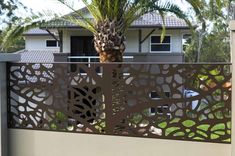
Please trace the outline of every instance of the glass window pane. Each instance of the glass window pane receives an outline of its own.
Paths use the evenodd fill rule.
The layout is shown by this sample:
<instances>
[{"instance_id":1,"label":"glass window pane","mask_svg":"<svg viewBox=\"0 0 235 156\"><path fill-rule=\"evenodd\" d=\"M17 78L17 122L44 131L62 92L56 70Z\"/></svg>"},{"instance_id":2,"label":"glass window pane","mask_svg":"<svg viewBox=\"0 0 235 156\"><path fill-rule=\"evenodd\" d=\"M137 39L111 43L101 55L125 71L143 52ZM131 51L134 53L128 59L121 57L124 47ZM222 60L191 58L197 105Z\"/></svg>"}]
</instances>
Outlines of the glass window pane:
<instances>
[{"instance_id":1,"label":"glass window pane","mask_svg":"<svg viewBox=\"0 0 235 156\"><path fill-rule=\"evenodd\" d=\"M160 43L161 39L160 41L160 36L152 36L151 39L151 43Z\"/></svg>"},{"instance_id":2,"label":"glass window pane","mask_svg":"<svg viewBox=\"0 0 235 156\"><path fill-rule=\"evenodd\" d=\"M47 40L46 42L46 46L49 47L57 47L57 41L55 40Z\"/></svg>"},{"instance_id":3,"label":"glass window pane","mask_svg":"<svg viewBox=\"0 0 235 156\"><path fill-rule=\"evenodd\" d=\"M161 38L160 36L152 36L151 39L151 43L161 43ZM162 43L170 43L171 39L171 37L169 36L165 36L163 42Z\"/></svg>"},{"instance_id":4,"label":"glass window pane","mask_svg":"<svg viewBox=\"0 0 235 156\"><path fill-rule=\"evenodd\" d=\"M165 36L165 37L162 43L170 43L171 39L171 37L169 36Z\"/></svg>"},{"instance_id":5,"label":"glass window pane","mask_svg":"<svg viewBox=\"0 0 235 156\"><path fill-rule=\"evenodd\" d=\"M170 51L170 45L151 45L151 51Z\"/></svg>"}]
</instances>

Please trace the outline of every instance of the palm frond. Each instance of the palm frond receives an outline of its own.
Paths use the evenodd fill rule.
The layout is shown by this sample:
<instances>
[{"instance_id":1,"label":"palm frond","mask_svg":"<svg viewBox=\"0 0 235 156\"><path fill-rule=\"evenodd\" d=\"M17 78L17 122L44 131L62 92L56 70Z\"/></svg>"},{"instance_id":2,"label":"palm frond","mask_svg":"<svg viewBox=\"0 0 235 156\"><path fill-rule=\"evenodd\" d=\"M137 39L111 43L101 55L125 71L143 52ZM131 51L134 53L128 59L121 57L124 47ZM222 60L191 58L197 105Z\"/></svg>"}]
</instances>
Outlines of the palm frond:
<instances>
[{"instance_id":1,"label":"palm frond","mask_svg":"<svg viewBox=\"0 0 235 156\"><path fill-rule=\"evenodd\" d=\"M37 16L34 16L30 18L27 18L19 23L19 24L12 25L10 29L6 32L4 37L2 41L1 48L4 49L5 49L11 46L12 42L13 43L22 36L23 33L28 31L29 30L34 28L38 28L40 25L45 23L47 21L44 19L42 19Z\"/></svg>"},{"instance_id":2,"label":"palm frond","mask_svg":"<svg viewBox=\"0 0 235 156\"><path fill-rule=\"evenodd\" d=\"M166 13L172 13L178 17L182 19L192 28L192 25L185 13L175 4L171 3L171 1L151 0L81 0L85 5L87 9L93 18L94 19L87 18L82 10L75 10L70 0L57 0L57 1L70 9L73 13L68 15L57 17L57 19L80 26L90 31L95 34L99 31L97 25L101 23L106 20L111 21L115 20L115 31L121 33L125 33L134 21L138 19L142 16L147 13L159 13L163 20L162 33L161 41L162 40L166 30L165 25L165 17L164 19ZM3 41L3 47L9 45L18 37L24 32L32 28L39 27L43 24L45 24L46 20L41 20L40 16L36 18L28 18L24 20L21 24L13 26L11 30L8 31L6 36ZM203 16L201 12L203 8L204 0L185 0L193 9L196 15L203 23L203 27L205 27L205 21ZM217 7L221 8L222 4L220 0L209 0L211 7ZM46 15L41 15L42 16Z\"/></svg>"}]
</instances>

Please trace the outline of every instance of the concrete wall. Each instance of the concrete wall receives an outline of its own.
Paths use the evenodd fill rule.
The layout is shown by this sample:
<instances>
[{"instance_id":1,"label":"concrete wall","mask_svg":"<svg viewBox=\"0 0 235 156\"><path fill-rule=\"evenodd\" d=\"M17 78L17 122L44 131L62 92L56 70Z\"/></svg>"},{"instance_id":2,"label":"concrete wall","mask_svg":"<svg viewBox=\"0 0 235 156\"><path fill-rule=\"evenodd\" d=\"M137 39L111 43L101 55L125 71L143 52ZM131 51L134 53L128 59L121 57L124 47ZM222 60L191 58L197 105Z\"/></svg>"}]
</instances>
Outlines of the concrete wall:
<instances>
[{"instance_id":1,"label":"concrete wall","mask_svg":"<svg viewBox=\"0 0 235 156\"><path fill-rule=\"evenodd\" d=\"M25 49L28 50L53 50L51 51L55 50L58 51L59 49L59 47L46 47L46 40L54 40L53 37L49 36L25 36Z\"/></svg>"},{"instance_id":2,"label":"concrete wall","mask_svg":"<svg viewBox=\"0 0 235 156\"><path fill-rule=\"evenodd\" d=\"M0 156L7 156L7 137L7 105L6 100L7 102L6 83L6 63L3 63L0 61L0 94L0 104L1 114L0 123L1 129L0 138Z\"/></svg>"},{"instance_id":3,"label":"concrete wall","mask_svg":"<svg viewBox=\"0 0 235 156\"><path fill-rule=\"evenodd\" d=\"M8 61L19 61L20 59L20 55L16 54L4 54L0 53L0 156L8 156L8 137L7 118L7 88L6 63Z\"/></svg>"},{"instance_id":4,"label":"concrete wall","mask_svg":"<svg viewBox=\"0 0 235 156\"><path fill-rule=\"evenodd\" d=\"M231 35L230 39L231 43L231 60L233 64L232 69L232 156L235 156L235 123L234 125L235 121L235 101L234 103L235 97L235 91L234 93L235 87L235 65L234 67L235 59L235 21L231 21L230 26L231 34L229 35Z\"/></svg>"},{"instance_id":5,"label":"concrete wall","mask_svg":"<svg viewBox=\"0 0 235 156\"><path fill-rule=\"evenodd\" d=\"M231 152L231 145L225 144L198 143L194 142L173 141L169 140L150 139L136 138L124 137L104 136L84 134L61 133L53 132L34 131L28 130L20 130L10 129L9 132L10 151L9 156L68 156L72 155L77 156L83 155L88 156L230 156Z\"/></svg>"}]
</instances>

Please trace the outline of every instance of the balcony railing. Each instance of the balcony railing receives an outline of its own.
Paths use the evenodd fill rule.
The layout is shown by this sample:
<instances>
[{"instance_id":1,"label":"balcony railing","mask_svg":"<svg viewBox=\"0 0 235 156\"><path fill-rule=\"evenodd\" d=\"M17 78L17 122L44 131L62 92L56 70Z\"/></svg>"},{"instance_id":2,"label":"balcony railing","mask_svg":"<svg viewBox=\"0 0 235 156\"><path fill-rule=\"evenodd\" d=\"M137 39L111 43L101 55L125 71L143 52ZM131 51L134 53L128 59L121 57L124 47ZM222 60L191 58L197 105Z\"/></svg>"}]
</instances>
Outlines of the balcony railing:
<instances>
[{"instance_id":1,"label":"balcony railing","mask_svg":"<svg viewBox=\"0 0 235 156\"><path fill-rule=\"evenodd\" d=\"M99 60L99 56L69 56L68 58L68 62L83 62L87 63L96 62L100 62ZM134 57L132 56L123 56L124 63L125 62L132 62Z\"/></svg>"},{"instance_id":2,"label":"balcony railing","mask_svg":"<svg viewBox=\"0 0 235 156\"><path fill-rule=\"evenodd\" d=\"M66 132L87 133L109 135L141 137L167 139L224 143L230 143L231 133L231 79L230 64L167 64L145 63L125 63L121 64L115 63L106 64L94 63L89 63L89 65L82 63L56 63L52 64L28 63L8 63L8 123L10 128L57 131ZM75 66L75 70L71 71L71 65Z\"/></svg>"}]
</instances>

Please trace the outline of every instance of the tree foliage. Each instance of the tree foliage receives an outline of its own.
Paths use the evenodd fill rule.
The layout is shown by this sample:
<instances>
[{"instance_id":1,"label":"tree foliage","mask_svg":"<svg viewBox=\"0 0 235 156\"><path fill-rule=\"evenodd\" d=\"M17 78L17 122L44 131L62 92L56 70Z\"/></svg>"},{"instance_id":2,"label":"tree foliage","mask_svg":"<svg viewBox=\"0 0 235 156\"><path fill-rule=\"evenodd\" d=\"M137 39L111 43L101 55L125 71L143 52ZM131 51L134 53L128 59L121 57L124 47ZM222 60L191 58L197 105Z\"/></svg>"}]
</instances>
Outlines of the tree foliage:
<instances>
[{"instance_id":1,"label":"tree foliage","mask_svg":"<svg viewBox=\"0 0 235 156\"><path fill-rule=\"evenodd\" d=\"M228 27L229 21L231 19L232 13L231 5L232 1L230 0L222 0L221 5L222 9L221 9L217 7L213 7L213 12L211 9L210 3L205 3L204 11L203 9L201 12L207 22L207 24L205 24L206 28L204 31L202 27L201 28L197 30L196 34L192 39L187 42L191 43L187 47L185 51L185 58L187 62L197 62L198 60L201 62L229 62L230 60L230 44L229 35L230 35ZM199 43L201 39L201 48L199 47ZM200 24L200 20L196 20Z\"/></svg>"},{"instance_id":2,"label":"tree foliage","mask_svg":"<svg viewBox=\"0 0 235 156\"><path fill-rule=\"evenodd\" d=\"M16 16L16 11L20 8L25 8L22 3L17 0L1 0L0 3L0 23L5 24L6 24L6 26L13 24L13 23L21 17Z\"/></svg>"},{"instance_id":3,"label":"tree foliage","mask_svg":"<svg viewBox=\"0 0 235 156\"><path fill-rule=\"evenodd\" d=\"M0 29L0 52L3 52L3 48L1 46L5 36L6 36L7 32L13 27L11 26L22 18L18 16L16 12L19 8L23 8L26 9L26 8L22 3L17 0L0 0L0 24L1 22ZM8 47L7 45L4 49L4 52L14 52L24 48L24 41L22 36L18 36Z\"/></svg>"}]
</instances>

